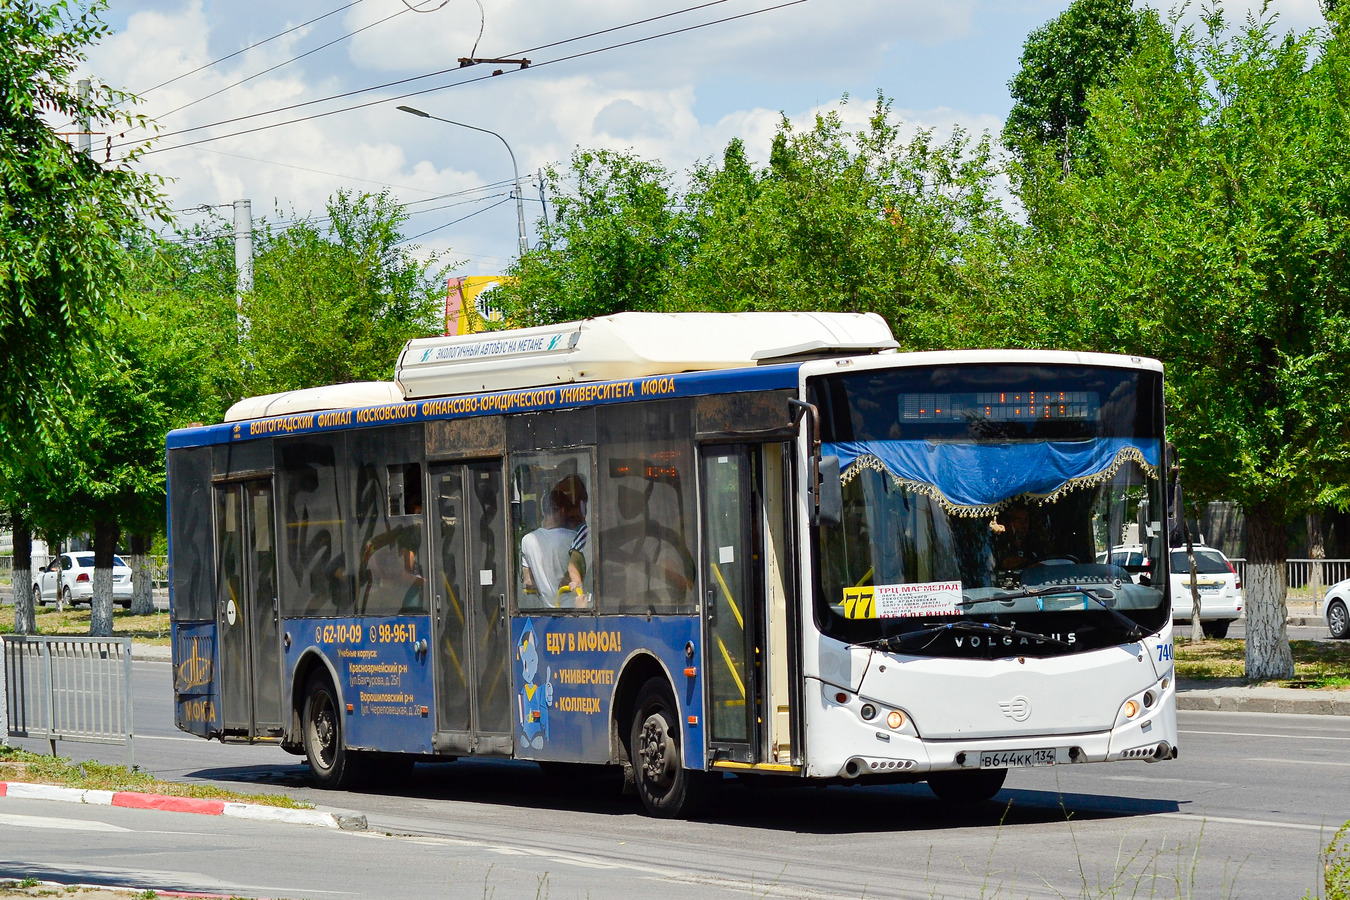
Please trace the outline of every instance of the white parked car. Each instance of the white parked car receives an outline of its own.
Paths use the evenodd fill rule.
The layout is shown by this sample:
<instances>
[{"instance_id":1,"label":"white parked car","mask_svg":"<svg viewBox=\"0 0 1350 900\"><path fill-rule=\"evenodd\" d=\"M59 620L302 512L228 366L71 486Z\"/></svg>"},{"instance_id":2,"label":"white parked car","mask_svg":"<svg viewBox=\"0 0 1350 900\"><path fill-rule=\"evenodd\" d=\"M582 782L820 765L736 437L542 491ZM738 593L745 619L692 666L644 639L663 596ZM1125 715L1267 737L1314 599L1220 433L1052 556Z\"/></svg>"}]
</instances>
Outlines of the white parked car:
<instances>
[{"instance_id":1,"label":"white parked car","mask_svg":"<svg viewBox=\"0 0 1350 900\"><path fill-rule=\"evenodd\" d=\"M40 571L33 589L35 600L43 605L57 600L59 590L63 604L90 603L92 596L94 568L94 553L77 551L60 555ZM126 608L130 608L132 592L132 571L119 555L114 555L113 573L113 590L114 602Z\"/></svg>"},{"instance_id":2,"label":"white parked car","mask_svg":"<svg viewBox=\"0 0 1350 900\"><path fill-rule=\"evenodd\" d=\"M1350 582L1350 578L1330 586L1326 593L1324 607L1324 619L1329 629L1331 637L1338 639L1350 637Z\"/></svg>"},{"instance_id":3,"label":"white parked car","mask_svg":"<svg viewBox=\"0 0 1350 900\"><path fill-rule=\"evenodd\" d=\"M1196 585L1199 590L1201 605L1201 622L1205 634L1212 638L1225 638L1231 622L1241 617L1244 604L1242 585L1234 567L1219 550L1195 544L1193 550L1196 563ZM1172 606L1173 619L1178 622L1188 622L1192 614L1192 602L1190 568L1185 548L1172 548L1170 561Z\"/></svg>"}]
</instances>

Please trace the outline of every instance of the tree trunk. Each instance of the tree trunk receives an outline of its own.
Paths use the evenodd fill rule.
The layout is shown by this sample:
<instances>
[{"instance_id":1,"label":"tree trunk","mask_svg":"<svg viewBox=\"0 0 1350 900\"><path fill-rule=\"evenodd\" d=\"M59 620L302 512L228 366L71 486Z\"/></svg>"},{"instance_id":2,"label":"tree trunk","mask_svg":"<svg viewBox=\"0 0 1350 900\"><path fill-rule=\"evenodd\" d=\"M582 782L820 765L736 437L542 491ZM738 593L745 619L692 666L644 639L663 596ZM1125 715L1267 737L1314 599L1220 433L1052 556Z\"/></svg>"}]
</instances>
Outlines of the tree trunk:
<instances>
[{"instance_id":1,"label":"tree trunk","mask_svg":"<svg viewBox=\"0 0 1350 900\"><path fill-rule=\"evenodd\" d=\"M90 636L113 636L113 560L120 531L116 522L112 520L100 520L94 523L94 554L95 566L92 585Z\"/></svg>"},{"instance_id":2,"label":"tree trunk","mask_svg":"<svg viewBox=\"0 0 1350 900\"><path fill-rule=\"evenodd\" d=\"M148 557L150 546L150 537L138 531L129 536L130 555L129 563L132 570L132 593L130 611L132 615L146 615L154 612L153 589Z\"/></svg>"},{"instance_id":3,"label":"tree trunk","mask_svg":"<svg viewBox=\"0 0 1350 900\"><path fill-rule=\"evenodd\" d=\"M14 613L15 617L14 632L21 635L36 634L35 613L35 599L32 592L34 581L32 562L32 536L31 527L24 513L16 510L11 512L11 531L13 538L12 581L14 592Z\"/></svg>"},{"instance_id":4,"label":"tree trunk","mask_svg":"<svg viewBox=\"0 0 1350 900\"><path fill-rule=\"evenodd\" d=\"M1198 576L1192 537L1187 517L1183 508L1181 516L1182 527L1185 538L1186 556L1188 561L1190 581L1190 590L1192 602L1191 627L1190 639L1194 644L1203 641L1205 637L1201 620L1201 601L1198 586Z\"/></svg>"},{"instance_id":5,"label":"tree trunk","mask_svg":"<svg viewBox=\"0 0 1350 900\"><path fill-rule=\"evenodd\" d=\"M1245 582L1247 604L1246 613L1246 678L1252 681L1293 678L1294 668L1286 625L1285 521L1266 504L1258 504L1246 510L1248 535L1247 550L1248 559Z\"/></svg>"},{"instance_id":6,"label":"tree trunk","mask_svg":"<svg viewBox=\"0 0 1350 900\"><path fill-rule=\"evenodd\" d=\"M1315 604L1322 600L1324 580L1323 565L1322 561L1325 557L1325 545L1322 524L1322 516L1319 510L1307 513L1306 522L1309 542L1310 574L1309 586Z\"/></svg>"}]
</instances>

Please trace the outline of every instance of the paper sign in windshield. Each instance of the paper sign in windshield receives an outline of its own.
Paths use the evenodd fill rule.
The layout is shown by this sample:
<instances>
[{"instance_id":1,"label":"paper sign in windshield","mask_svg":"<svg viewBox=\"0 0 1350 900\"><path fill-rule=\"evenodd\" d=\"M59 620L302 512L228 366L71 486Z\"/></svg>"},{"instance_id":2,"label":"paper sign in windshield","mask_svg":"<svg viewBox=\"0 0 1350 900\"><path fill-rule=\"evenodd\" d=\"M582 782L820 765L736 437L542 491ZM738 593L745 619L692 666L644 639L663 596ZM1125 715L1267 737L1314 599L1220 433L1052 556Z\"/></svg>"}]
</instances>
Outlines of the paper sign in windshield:
<instances>
[{"instance_id":1,"label":"paper sign in windshield","mask_svg":"<svg viewBox=\"0 0 1350 900\"><path fill-rule=\"evenodd\" d=\"M845 588L843 602L845 617L852 619L893 618L961 614L960 602L962 590L961 581L887 585Z\"/></svg>"}]
</instances>

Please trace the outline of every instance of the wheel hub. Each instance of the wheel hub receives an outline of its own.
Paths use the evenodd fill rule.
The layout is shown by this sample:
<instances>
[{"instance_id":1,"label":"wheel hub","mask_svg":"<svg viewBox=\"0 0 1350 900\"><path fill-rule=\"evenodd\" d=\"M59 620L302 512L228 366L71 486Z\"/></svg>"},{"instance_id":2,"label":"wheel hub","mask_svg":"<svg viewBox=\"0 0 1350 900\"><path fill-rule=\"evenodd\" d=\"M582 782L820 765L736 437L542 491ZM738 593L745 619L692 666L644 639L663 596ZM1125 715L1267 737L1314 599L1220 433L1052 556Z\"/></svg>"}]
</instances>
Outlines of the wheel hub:
<instances>
[{"instance_id":1,"label":"wheel hub","mask_svg":"<svg viewBox=\"0 0 1350 900\"><path fill-rule=\"evenodd\" d=\"M650 783L663 787L667 786L673 781L676 765L676 754L673 742L669 736L664 718L659 715L652 715L647 718L643 725L640 738L639 757L644 777Z\"/></svg>"}]
</instances>

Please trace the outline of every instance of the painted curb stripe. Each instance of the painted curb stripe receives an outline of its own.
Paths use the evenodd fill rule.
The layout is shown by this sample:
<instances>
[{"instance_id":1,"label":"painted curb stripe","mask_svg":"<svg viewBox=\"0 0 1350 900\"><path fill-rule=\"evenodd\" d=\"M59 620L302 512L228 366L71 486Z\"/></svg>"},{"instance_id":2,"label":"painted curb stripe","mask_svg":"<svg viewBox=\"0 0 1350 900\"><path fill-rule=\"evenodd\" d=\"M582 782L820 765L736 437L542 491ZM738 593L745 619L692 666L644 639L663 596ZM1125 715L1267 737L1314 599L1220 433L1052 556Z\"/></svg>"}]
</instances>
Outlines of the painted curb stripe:
<instances>
[{"instance_id":1,"label":"painted curb stripe","mask_svg":"<svg viewBox=\"0 0 1350 900\"><path fill-rule=\"evenodd\" d=\"M103 790L89 790L37 784L0 782L0 797L6 796L22 799L54 800L99 805L212 815L222 815L244 819L316 826L336 829L340 826L334 814L314 810L294 809L216 800L177 797L136 792L115 792Z\"/></svg>"},{"instance_id":2,"label":"painted curb stripe","mask_svg":"<svg viewBox=\"0 0 1350 900\"><path fill-rule=\"evenodd\" d=\"M18 783L9 783L8 787L7 796L15 798L26 799L52 800L78 803L83 802L84 789L79 789L40 784Z\"/></svg>"},{"instance_id":3,"label":"painted curb stripe","mask_svg":"<svg viewBox=\"0 0 1350 900\"><path fill-rule=\"evenodd\" d=\"M229 802L224 804L224 816L253 820L281 822L334 828L340 827L332 814L311 810L280 808L254 804L246 804Z\"/></svg>"},{"instance_id":4,"label":"painted curb stripe","mask_svg":"<svg viewBox=\"0 0 1350 900\"><path fill-rule=\"evenodd\" d=\"M221 815L225 805L224 801L168 796L133 792L118 792L112 796L112 805L120 807L191 813L210 815Z\"/></svg>"}]
</instances>

